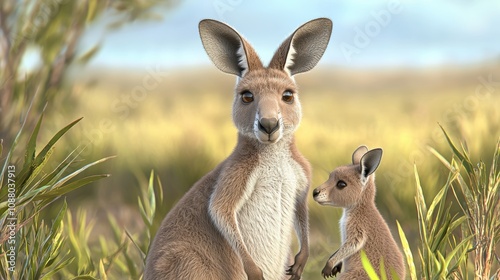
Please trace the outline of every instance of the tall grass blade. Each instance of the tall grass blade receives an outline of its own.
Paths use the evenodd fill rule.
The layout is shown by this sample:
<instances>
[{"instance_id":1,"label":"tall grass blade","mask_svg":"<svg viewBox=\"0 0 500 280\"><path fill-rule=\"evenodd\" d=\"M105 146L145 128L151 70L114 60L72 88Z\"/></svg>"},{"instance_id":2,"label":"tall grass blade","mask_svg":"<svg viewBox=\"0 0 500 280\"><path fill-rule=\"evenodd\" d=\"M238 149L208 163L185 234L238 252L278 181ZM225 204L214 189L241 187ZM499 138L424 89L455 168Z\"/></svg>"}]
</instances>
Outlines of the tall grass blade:
<instances>
[{"instance_id":1,"label":"tall grass blade","mask_svg":"<svg viewBox=\"0 0 500 280\"><path fill-rule=\"evenodd\" d=\"M79 118L67 125L56 133L49 141L39 154L37 156L34 163L35 165L39 165L39 164L43 159L51 148L58 142L61 137L65 134L75 125L83 119L84 118Z\"/></svg>"},{"instance_id":2,"label":"tall grass blade","mask_svg":"<svg viewBox=\"0 0 500 280\"><path fill-rule=\"evenodd\" d=\"M364 250L361 250L360 254L363 267L371 280L380 280L380 279L371 263L366 254Z\"/></svg>"},{"instance_id":3,"label":"tall grass blade","mask_svg":"<svg viewBox=\"0 0 500 280\"><path fill-rule=\"evenodd\" d=\"M401 243L403 247L403 251L405 255L411 280L417 280L417 274L412 252L405 234L398 220L397 222L396 220Z\"/></svg>"},{"instance_id":4,"label":"tall grass blade","mask_svg":"<svg viewBox=\"0 0 500 280\"><path fill-rule=\"evenodd\" d=\"M24 163L23 168L27 168L31 166L32 166L32 162L34 161L36 154L36 143L40 128L43 119L44 113L43 111L42 111L35 127L28 141L26 148Z\"/></svg>"},{"instance_id":5,"label":"tall grass blade","mask_svg":"<svg viewBox=\"0 0 500 280\"><path fill-rule=\"evenodd\" d=\"M463 256L463 255L467 253L467 248L462 248L464 247L468 247L469 243L470 245L470 240L471 240L473 236L469 236L465 238L449 253L448 254L444 262L444 266L447 267L449 266L453 258L457 258L457 256L455 256L459 253L460 249L462 251L461 255L458 256L458 260L460 260Z\"/></svg>"},{"instance_id":6,"label":"tall grass blade","mask_svg":"<svg viewBox=\"0 0 500 280\"><path fill-rule=\"evenodd\" d=\"M31 110L33 103L34 98L30 103L30 104L27 110L26 117L25 117L19 130L14 138L13 143L12 143L5 159L4 164L0 173L0 190L2 189L3 183L3 179L8 165L11 164L13 153L22 134L28 118L29 113ZM36 96L38 92L38 88L35 94L35 96Z\"/></svg>"},{"instance_id":7,"label":"tall grass blade","mask_svg":"<svg viewBox=\"0 0 500 280\"><path fill-rule=\"evenodd\" d=\"M106 178L110 176L109 174L104 174L100 175L94 175L83 178L70 183L66 184L61 187L53 189L42 194L36 197L36 200L41 200L50 199L61 196L65 194L75 190L81 187L101 179Z\"/></svg>"},{"instance_id":8,"label":"tall grass blade","mask_svg":"<svg viewBox=\"0 0 500 280\"><path fill-rule=\"evenodd\" d=\"M99 279L103 280L107 280L108 279L107 276L106 270L104 269L104 265L102 261L103 260L100 260L99 265L99 274L101 278Z\"/></svg>"},{"instance_id":9,"label":"tall grass blade","mask_svg":"<svg viewBox=\"0 0 500 280\"><path fill-rule=\"evenodd\" d=\"M18 184L23 185L30 175L32 171L42 163L46 158L53 147L62 136L77 123L83 118L79 118L69 124L59 131L53 136L42 150L34 159L30 160L29 166L25 162L25 169L24 167L18 176ZM36 147L32 146L33 150ZM33 142L32 145L35 145ZM41 117L40 120L41 122Z\"/></svg>"},{"instance_id":10,"label":"tall grass blade","mask_svg":"<svg viewBox=\"0 0 500 280\"><path fill-rule=\"evenodd\" d=\"M439 205L440 206L442 205L443 197L446 194L448 187L446 184L436 195L433 200L430 206L429 207L426 217L426 220L431 220L432 216L434 213L434 211L435 207Z\"/></svg>"},{"instance_id":11,"label":"tall grass blade","mask_svg":"<svg viewBox=\"0 0 500 280\"><path fill-rule=\"evenodd\" d=\"M135 241L131 235L128 231L129 230L125 230L125 232L127 236L137 249L141 256L144 261L146 258L146 254L136 241Z\"/></svg>"},{"instance_id":12,"label":"tall grass blade","mask_svg":"<svg viewBox=\"0 0 500 280\"><path fill-rule=\"evenodd\" d=\"M441 125L439 125L444 134L446 139L454 154L459 158L467 172L468 173L470 174L474 172L474 167L473 167L469 158L467 154L459 151L445 130Z\"/></svg>"},{"instance_id":13,"label":"tall grass blade","mask_svg":"<svg viewBox=\"0 0 500 280\"><path fill-rule=\"evenodd\" d=\"M96 161L89 163L66 176L58 181L52 186L51 190L57 189L58 188L62 186L68 181L84 171L89 168L98 164L106 161L110 159L115 158L115 156L109 156L111 157L106 157Z\"/></svg>"}]
</instances>

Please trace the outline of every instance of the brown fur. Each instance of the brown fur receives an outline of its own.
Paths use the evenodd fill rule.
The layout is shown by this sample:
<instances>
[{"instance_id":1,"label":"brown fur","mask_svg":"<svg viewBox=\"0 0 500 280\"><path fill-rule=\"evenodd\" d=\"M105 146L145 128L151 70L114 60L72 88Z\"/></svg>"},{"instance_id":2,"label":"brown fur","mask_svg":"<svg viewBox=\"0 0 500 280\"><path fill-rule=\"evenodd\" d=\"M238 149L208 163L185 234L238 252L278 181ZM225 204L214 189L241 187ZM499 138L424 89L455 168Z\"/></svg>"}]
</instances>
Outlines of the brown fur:
<instances>
[{"instance_id":1,"label":"brown fur","mask_svg":"<svg viewBox=\"0 0 500 280\"><path fill-rule=\"evenodd\" d=\"M286 40L289 44L282 44L270 64L276 66L264 68L253 48L233 29L222 23L211 20L200 21L200 35L206 51L216 66L222 71L239 76L234 96L233 119L238 131L237 146L230 156L197 182L166 216L150 248L145 271L145 280L156 279L212 279L216 280L253 279L281 280L289 275L290 279L299 280L309 255L307 195L311 177L311 169L309 164L296 148L293 134L301 120L301 109L297 88L291 73L305 72L315 66L327 45L332 23L326 19L318 19L302 26ZM288 263L292 229L294 224L298 237L300 248L293 264ZM294 62L286 55L296 39L300 44L293 50L300 62ZM308 35L319 34L319 38L311 38L305 45L301 30L304 26ZM284 102L285 93L293 93L293 102ZM252 101L244 102L244 94L252 94Z\"/></svg>"},{"instance_id":2,"label":"brown fur","mask_svg":"<svg viewBox=\"0 0 500 280\"><path fill-rule=\"evenodd\" d=\"M257 154L249 146L246 139L240 136L238 145L232 155L194 185L168 214L161 225L148 256L148 266L146 272L145 279L169 279L163 276L170 275L179 279L194 279L194 275L199 275L199 279L241 279L245 277L243 266L237 253L232 250L230 245L224 238L213 224L208 212L209 200L219 177L224 177L232 187L237 188L245 183L246 178L242 176L238 177L224 176L222 174L241 174L252 168L257 162ZM225 202L230 205L235 205L230 201L235 199L240 193L227 191L223 196L221 203ZM232 216L230 211L234 210L227 207L221 207L221 211L227 210L220 215ZM232 221L232 226L236 227L236 221ZM246 251L246 259L251 259ZM212 270L218 272L211 274Z\"/></svg>"},{"instance_id":3,"label":"brown fur","mask_svg":"<svg viewBox=\"0 0 500 280\"><path fill-rule=\"evenodd\" d=\"M328 260L322 272L325 278L335 275L341 271L338 279L369 279L361 263L360 251L364 250L373 266L378 272L382 258L385 265L385 270L390 280L393 271L402 280L405 276L405 268L402 254L392 236L388 226L376 207L374 199L376 190L375 183L375 177L373 173L378 166L382 153L381 148L367 152L366 147L362 146L354 152L352 165L338 167L331 173L329 179L323 184L314 190L313 194L316 201L321 204L344 208L344 213L340 223L341 225L342 245ZM341 181L346 182L345 187L338 183Z\"/></svg>"}]
</instances>

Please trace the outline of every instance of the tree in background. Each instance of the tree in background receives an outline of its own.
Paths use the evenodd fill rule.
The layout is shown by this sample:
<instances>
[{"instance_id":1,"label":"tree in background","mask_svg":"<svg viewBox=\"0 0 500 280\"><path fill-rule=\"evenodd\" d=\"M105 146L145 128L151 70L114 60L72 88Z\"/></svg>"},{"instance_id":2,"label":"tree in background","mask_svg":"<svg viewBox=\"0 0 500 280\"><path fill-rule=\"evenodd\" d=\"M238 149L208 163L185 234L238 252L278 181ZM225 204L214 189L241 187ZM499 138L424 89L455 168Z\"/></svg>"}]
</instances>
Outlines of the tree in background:
<instances>
[{"instance_id":1,"label":"tree in background","mask_svg":"<svg viewBox=\"0 0 500 280\"><path fill-rule=\"evenodd\" d=\"M85 185L108 176L107 174L81 174L87 169L109 159L109 157L91 161L80 158L82 147L74 147L63 158L55 159L51 157L57 143L80 119L73 121L53 135L45 146L40 149L37 139L42 127L46 102L57 103L54 97L64 92L64 81L70 67L77 65L85 65L99 50L100 44L90 47L82 45L81 38L87 28L98 22L100 17L106 17L110 29L118 28L131 21L158 19L158 8L170 8L177 0L0 0L0 268L0 279L107 279L107 274L117 279L130 278L139 280L150 237L157 199L162 199L152 194L154 189L152 178L148 187L148 192L139 197L140 209L147 229L137 233L124 233L110 215L109 220L112 227L114 241L101 242L97 248L89 248L88 237L92 228L92 223L88 223L83 210L77 212L76 218L79 222L75 225L65 200L57 209L57 215L47 215L44 211L69 193ZM40 57L40 63L27 70L23 69L23 61L28 55L34 53ZM19 145L20 139L27 140L26 145Z\"/></svg>"},{"instance_id":2,"label":"tree in background","mask_svg":"<svg viewBox=\"0 0 500 280\"><path fill-rule=\"evenodd\" d=\"M158 19L169 9L179 2L176 0L73 0L1 0L0 6L0 139L12 140L14 133L17 129L12 124L24 112L28 102L35 92L39 92L31 115L38 116L37 112L41 111L45 103L53 98L60 90L69 67L76 64L85 64L99 51L100 44L84 49L79 44L85 29L96 23L99 18L104 16L111 19L110 29L116 29L131 21ZM29 52L33 52L40 56L41 63L28 71L21 69L23 61ZM33 124L33 120L27 122Z\"/></svg>"}]
</instances>

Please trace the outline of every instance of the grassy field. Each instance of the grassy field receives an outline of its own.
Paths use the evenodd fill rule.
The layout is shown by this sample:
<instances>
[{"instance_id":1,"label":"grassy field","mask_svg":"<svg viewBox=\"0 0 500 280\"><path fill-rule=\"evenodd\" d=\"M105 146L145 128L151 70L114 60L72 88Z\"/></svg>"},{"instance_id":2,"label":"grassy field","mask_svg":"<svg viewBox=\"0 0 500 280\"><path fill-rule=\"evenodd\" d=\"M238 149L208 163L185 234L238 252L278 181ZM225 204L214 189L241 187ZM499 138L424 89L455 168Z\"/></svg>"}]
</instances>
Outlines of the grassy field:
<instances>
[{"instance_id":1,"label":"grassy field","mask_svg":"<svg viewBox=\"0 0 500 280\"><path fill-rule=\"evenodd\" d=\"M400 222L414 251L418 240L417 212L415 206L415 186L414 165L418 168L425 197L430 201L446 181L449 172L429 150L431 146L449 159L452 154L438 125L442 125L455 140L465 141L475 163L481 160L490 163L500 135L500 74L498 63L466 67L449 67L421 70L363 70L332 68L320 68L297 78L304 118L296 134L298 147L313 165L313 188L327 179L329 172L339 165L347 164L354 149L363 143L370 148L381 147L384 151L381 165L377 172L377 205L399 241L395 220ZM79 145L88 146L83 157L92 159L113 155L118 156L100 167L102 171L113 175L93 185L76 191L68 199L69 209L86 209L88 218L96 223L89 239L98 243L98 236L111 234L106 217L108 212L116 218L118 224L138 232L137 221L141 219L136 208L139 185L144 184L152 168L159 175L164 187L164 201L161 212L165 214L195 181L213 168L231 152L235 144L236 134L231 118L234 78L210 68L166 71L153 77L157 83L145 84L145 79L152 76L146 69L133 72L113 70L95 70L78 77L58 103L49 104L46 126L40 141L44 142L62 126L79 117L85 118L69 135L62 147L68 151ZM320 279L320 272L328 256L338 248L340 240L338 226L341 210L318 206L310 197L311 256L303 279Z\"/></svg>"}]
</instances>

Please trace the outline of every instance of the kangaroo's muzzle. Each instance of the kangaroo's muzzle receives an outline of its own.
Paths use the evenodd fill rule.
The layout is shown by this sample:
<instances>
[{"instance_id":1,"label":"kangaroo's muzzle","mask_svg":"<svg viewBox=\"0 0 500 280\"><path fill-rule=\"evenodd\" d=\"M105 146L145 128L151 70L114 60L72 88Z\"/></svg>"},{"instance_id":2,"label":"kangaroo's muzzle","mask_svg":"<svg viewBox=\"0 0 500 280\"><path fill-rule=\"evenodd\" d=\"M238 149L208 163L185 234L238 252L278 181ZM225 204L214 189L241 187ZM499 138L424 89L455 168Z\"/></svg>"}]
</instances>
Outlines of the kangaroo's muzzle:
<instances>
[{"instance_id":1,"label":"kangaroo's muzzle","mask_svg":"<svg viewBox=\"0 0 500 280\"><path fill-rule=\"evenodd\" d=\"M261 118L258 123L258 126L259 130L270 135L277 131L279 128L279 122L277 118Z\"/></svg>"},{"instance_id":2,"label":"kangaroo's muzzle","mask_svg":"<svg viewBox=\"0 0 500 280\"><path fill-rule=\"evenodd\" d=\"M260 117L258 114L254 123L254 133L256 137L260 142L269 144L278 142L281 138L283 133L283 126L280 114L278 112L278 117Z\"/></svg>"}]
</instances>

